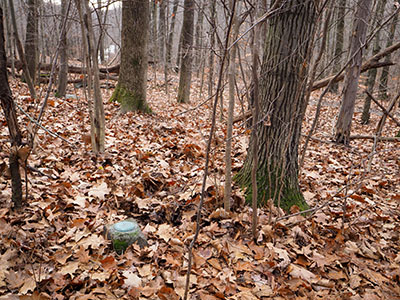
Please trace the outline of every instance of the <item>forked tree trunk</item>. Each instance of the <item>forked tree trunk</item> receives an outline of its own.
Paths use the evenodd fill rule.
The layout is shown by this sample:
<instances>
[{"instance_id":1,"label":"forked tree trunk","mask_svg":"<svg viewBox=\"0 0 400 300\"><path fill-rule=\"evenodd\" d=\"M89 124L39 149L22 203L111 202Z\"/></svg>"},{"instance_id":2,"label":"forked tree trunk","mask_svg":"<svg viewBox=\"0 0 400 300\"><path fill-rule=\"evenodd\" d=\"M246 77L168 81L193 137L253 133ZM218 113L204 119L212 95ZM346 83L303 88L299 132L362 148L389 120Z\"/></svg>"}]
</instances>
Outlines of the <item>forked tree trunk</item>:
<instances>
[{"instance_id":1,"label":"forked tree trunk","mask_svg":"<svg viewBox=\"0 0 400 300\"><path fill-rule=\"evenodd\" d=\"M348 145L350 141L350 137L351 125L354 112L355 101L358 88L358 83L361 70L363 52L360 48L364 47L366 39L366 34L370 12L370 7L372 0L359 0L356 5L357 9L353 26L349 55L353 58L351 63L347 69L345 80L343 98L339 113L338 119L335 126L335 136L334 138L337 143Z\"/></svg>"},{"instance_id":2,"label":"forked tree trunk","mask_svg":"<svg viewBox=\"0 0 400 300\"><path fill-rule=\"evenodd\" d=\"M298 179L298 148L302 122L307 104L304 97L307 79L307 67L310 61L310 46L314 30L316 10L315 1L301 0L283 1L281 12L269 20L260 77L259 95L260 103L260 113L259 120L264 120L257 128L258 149L257 154L258 165L257 172L258 200L259 204L266 204L268 199L272 199L287 211L293 205L297 205L302 209L308 207L300 191ZM251 137L246 160L236 179L240 185L247 188L247 198L250 202L252 196L251 173L253 161L252 146L254 141Z\"/></svg>"},{"instance_id":3,"label":"forked tree trunk","mask_svg":"<svg viewBox=\"0 0 400 300\"><path fill-rule=\"evenodd\" d=\"M105 119L104 108L100 88L99 71L97 49L95 46L95 41L92 23L91 11L90 10L88 0L84 0L85 9L86 15L85 14L86 19L85 22L86 28L88 35L89 56L92 62L92 74L88 74L93 78L93 107L92 126L91 141L93 150L95 153L104 152L105 142Z\"/></svg>"},{"instance_id":4,"label":"forked tree trunk","mask_svg":"<svg viewBox=\"0 0 400 300\"><path fill-rule=\"evenodd\" d=\"M147 46L149 23L149 1L132 1L124 0L122 3L122 10L121 57L120 72L118 82L110 101L117 101L121 103L121 110L124 112L138 110L149 113L151 112L146 100L147 77L148 61Z\"/></svg>"},{"instance_id":5,"label":"forked tree trunk","mask_svg":"<svg viewBox=\"0 0 400 300\"><path fill-rule=\"evenodd\" d=\"M194 0L185 0L184 5L184 16L182 30L181 34L182 38L181 61L180 70L180 74L178 92L177 100L181 103L188 103L190 100L190 92L192 69L193 49L193 36L194 14Z\"/></svg>"},{"instance_id":6,"label":"forked tree trunk","mask_svg":"<svg viewBox=\"0 0 400 300\"><path fill-rule=\"evenodd\" d=\"M6 62L5 44L3 22L3 11L0 4L0 96L1 104L7 123L11 140L12 147L11 148L9 162L11 176L12 192L12 198L15 208L20 208L22 205L22 188L18 156L17 147L21 145L22 139L21 133L19 129L14 103L8 81Z\"/></svg>"}]
</instances>

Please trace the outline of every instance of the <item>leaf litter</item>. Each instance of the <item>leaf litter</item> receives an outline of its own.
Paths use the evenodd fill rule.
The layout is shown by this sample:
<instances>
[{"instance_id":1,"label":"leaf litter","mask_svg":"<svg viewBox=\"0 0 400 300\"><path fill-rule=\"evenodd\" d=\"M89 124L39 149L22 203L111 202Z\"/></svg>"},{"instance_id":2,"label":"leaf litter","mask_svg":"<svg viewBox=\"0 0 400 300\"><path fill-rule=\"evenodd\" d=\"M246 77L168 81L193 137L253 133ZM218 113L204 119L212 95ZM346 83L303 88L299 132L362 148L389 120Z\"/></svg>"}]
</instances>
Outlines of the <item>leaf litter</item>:
<instances>
[{"instance_id":1,"label":"leaf litter","mask_svg":"<svg viewBox=\"0 0 400 300\"><path fill-rule=\"evenodd\" d=\"M118 104L108 102L112 90L103 90L106 118L106 153L94 156L87 139L90 126L82 90L76 91L78 98L52 99L43 119L44 126L70 141L70 145L39 130L37 146L28 161L30 165L40 171L28 173L29 198L21 212L11 210L9 181L4 171L10 147L5 142L0 145L0 164L2 172L0 179L0 299L181 299L184 293L187 267L187 247L194 236L196 208L200 197L206 141L210 126L210 102L195 110L189 110L204 100L204 95L199 95L199 81L193 81L192 104L177 104L175 100L177 77L172 77L168 96L162 88L163 82L153 78L149 83L148 100L155 114L120 113ZM300 177L302 190L310 206L325 204L311 216L297 215L274 222L281 211L275 207L259 209L259 235L256 243L251 239L251 209L244 204L243 192L234 186L232 198L233 211L229 213L221 209L223 195L225 122L220 122L216 131L201 230L194 252L194 264L190 278L190 299L400 299L400 246L398 229L400 221L400 153L396 143L379 143L371 164L371 172L366 172L373 141L353 140L350 148L311 140ZM133 244L123 255L117 255L103 235L103 225L133 216L140 224L150 244L144 250ZM248 132L242 123L234 125L233 162L234 171L239 169L245 157ZM322 109L320 124L315 137L327 141L339 105L325 105ZM34 113L34 102L26 101L27 89L17 81L11 81L16 100L27 112ZM360 113L355 112L353 133L370 135L380 118L373 113L370 126L359 126ZM307 132L315 112L315 106L309 105L302 132ZM398 128L388 119L383 135L394 136ZM19 113L19 121L25 136L30 125L28 119ZM2 125L0 135L3 141L8 140L8 129ZM326 102L338 104L338 96L330 95ZM4 115L0 120L5 126Z\"/></svg>"}]
</instances>

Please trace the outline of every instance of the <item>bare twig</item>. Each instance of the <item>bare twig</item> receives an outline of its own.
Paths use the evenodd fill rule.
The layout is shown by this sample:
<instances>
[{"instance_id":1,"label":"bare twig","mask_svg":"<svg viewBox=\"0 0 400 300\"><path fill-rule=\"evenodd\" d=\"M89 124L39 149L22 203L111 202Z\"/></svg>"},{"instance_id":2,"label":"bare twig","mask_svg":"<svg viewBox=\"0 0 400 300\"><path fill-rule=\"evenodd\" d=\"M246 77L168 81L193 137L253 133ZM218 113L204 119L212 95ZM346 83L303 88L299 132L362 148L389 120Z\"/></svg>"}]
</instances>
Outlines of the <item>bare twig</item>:
<instances>
[{"instance_id":1,"label":"bare twig","mask_svg":"<svg viewBox=\"0 0 400 300\"><path fill-rule=\"evenodd\" d=\"M365 90L365 92L371 99L374 103L378 105L378 107L382 110L384 114L391 118L397 125L398 126L400 126L400 122L395 119L392 114L389 113L386 109L386 108L381 105L373 96L368 90ZM397 98L400 97L400 93L397 97Z\"/></svg>"},{"instance_id":2,"label":"bare twig","mask_svg":"<svg viewBox=\"0 0 400 300\"><path fill-rule=\"evenodd\" d=\"M56 133L53 132L43 126L34 119L26 112L25 112L23 108L21 107L16 103L15 104L20 111L26 116L30 119L29 120L38 126L46 132L53 137L58 138L76 148L76 146L71 142L62 137Z\"/></svg>"}]
</instances>

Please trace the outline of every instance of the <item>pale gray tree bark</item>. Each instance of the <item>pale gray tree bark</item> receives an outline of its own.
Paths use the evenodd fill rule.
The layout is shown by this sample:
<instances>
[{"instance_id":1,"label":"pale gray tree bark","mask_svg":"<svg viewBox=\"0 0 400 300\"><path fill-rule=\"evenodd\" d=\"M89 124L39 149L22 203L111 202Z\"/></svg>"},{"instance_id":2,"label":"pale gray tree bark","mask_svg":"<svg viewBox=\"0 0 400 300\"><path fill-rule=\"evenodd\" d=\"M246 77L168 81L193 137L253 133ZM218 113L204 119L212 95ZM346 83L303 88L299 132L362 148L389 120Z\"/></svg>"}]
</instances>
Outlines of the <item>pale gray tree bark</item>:
<instances>
[{"instance_id":1,"label":"pale gray tree bark","mask_svg":"<svg viewBox=\"0 0 400 300\"><path fill-rule=\"evenodd\" d=\"M358 88L358 83L360 75L362 62L363 53L362 49L366 41L366 37L367 27L369 22L370 8L372 0L358 0L354 20L350 45L350 57L353 57L351 63L346 71L343 96L338 118L335 127L335 135L334 140L338 143L348 145L350 141L350 137L351 125L354 112L355 101Z\"/></svg>"}]
</instances>

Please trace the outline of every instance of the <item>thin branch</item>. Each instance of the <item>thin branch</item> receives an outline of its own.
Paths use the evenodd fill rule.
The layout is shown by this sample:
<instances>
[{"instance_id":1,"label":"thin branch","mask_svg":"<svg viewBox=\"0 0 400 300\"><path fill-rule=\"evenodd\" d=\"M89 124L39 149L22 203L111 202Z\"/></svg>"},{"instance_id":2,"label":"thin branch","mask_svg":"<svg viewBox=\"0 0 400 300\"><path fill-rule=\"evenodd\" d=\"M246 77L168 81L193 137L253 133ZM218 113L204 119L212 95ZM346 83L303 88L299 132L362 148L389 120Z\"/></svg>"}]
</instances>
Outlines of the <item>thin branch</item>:
<instances>
[{"instance_id":1,"label":"thin branch","mask_svg":"<svg viewBox=\"0 0 400 300\"><path fill-rule=\"evenodd\" d=\"M229 38L232 27L233 22L234 10L235 5L233 5L229 23L226 34L225 47L224 54L221 61L218 82L217 86L217 90L214 101L212 115L212 122L206 150L206 157L204 173L200 200L197 213L196 224L196 228L195 233L193 239L190 244L188 250L189 255L188 260L188 267L186 279L185 291L184 296L184 300L187 300L189 292L190 280L190 275L192 267L193 255L192 251L195 243L198 237L200 230L201 213L204 201L205 195L206 184L208 173L211 146L214 134L216 122L216 113L218 101L218 96L222 85L222 81L223 77L224 67L229 50L228 49ZM233 0L235 4L237 0Z\"/></svg>"},{"instance_id":2,"label":"thin branch","mask_svg":"<svg viewBox=\"0 0 400 300\"><path fill-rule=\"evenodd\" d=\"M26 116L30 119L29 120L38 126L46 132L53 137L58 138L74 147L75 148L77 148L73 143L67 140L56 133L53 132L46 128L38 122L26 112L25 112L23 108L21 107L15 102L15 104L20 111Z\"/></svg>"}]
</instances>

